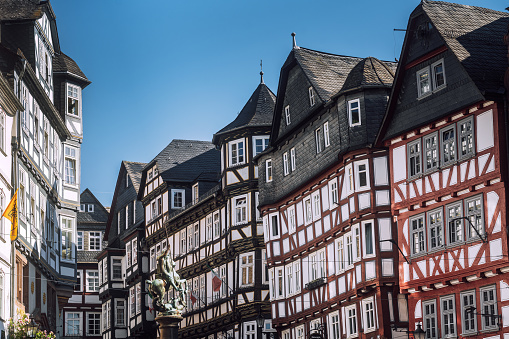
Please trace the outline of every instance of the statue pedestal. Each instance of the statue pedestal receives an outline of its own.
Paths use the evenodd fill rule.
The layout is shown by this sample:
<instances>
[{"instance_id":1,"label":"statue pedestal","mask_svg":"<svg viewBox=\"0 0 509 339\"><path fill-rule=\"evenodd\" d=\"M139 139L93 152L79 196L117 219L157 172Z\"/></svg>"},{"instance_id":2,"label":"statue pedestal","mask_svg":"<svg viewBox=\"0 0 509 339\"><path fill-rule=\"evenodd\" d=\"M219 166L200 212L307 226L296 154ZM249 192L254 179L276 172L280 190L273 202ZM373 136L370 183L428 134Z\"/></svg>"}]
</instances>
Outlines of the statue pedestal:
<instances>
[{"instance_id":1,"label":"statue pedestal","mask_svg":"<svg viewBox=\"0 0 509 339\"><path fill-rule=\"evenodd\" d=\"M176 315L163 315L155 317L155 319L159 326L160 339L178 339L178 332L179 324L183 319L183 317Z\"/></svg>"}]
</instances>

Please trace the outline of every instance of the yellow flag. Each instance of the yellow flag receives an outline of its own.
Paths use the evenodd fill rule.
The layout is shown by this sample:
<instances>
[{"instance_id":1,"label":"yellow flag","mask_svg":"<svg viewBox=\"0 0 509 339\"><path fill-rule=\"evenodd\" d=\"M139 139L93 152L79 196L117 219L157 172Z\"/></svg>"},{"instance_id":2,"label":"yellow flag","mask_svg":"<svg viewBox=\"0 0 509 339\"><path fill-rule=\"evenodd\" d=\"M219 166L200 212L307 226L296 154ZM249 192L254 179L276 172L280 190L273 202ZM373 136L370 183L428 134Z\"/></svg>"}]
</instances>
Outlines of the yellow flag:
<instances>
[{"instance_id":1,"label":"yellow flag","mask_svg":"<svg viewBox=\"0 0 509 339\"><path fill-rule=\"evenodd\" d=\"M10 236L11 241L13 241L17 238L18 230L18 218L17 197L17 189L9 204L5 210L2 216L2 217L6 217L7 219L11 221L12 225L11 229Z\"/></svg>"}]
</instances>

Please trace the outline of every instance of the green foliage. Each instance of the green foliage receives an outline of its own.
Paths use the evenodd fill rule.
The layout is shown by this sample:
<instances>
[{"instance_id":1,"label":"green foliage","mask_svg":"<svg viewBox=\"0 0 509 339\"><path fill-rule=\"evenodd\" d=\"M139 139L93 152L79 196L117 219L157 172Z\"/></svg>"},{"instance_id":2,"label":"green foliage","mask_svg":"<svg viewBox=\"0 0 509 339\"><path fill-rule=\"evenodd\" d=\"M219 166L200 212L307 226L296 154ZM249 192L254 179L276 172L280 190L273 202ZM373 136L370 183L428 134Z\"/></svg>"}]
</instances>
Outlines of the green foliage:
<instances>
[{"instance_id":1,"label":"green foliage","mask_svg":"<svg viewBox=\"0 0 509 339\"><path fill-rule=\"evenodd\" d=\"M8 328L9 338L14 339L24 339L28 338L27 326L30 322L29 315L22 311L18 311L17 319L10 318L8 324ZM35 339L56 339L56 335L52 331L50 332L38 330L35 335Z\"/></svg>"}]
</instances>

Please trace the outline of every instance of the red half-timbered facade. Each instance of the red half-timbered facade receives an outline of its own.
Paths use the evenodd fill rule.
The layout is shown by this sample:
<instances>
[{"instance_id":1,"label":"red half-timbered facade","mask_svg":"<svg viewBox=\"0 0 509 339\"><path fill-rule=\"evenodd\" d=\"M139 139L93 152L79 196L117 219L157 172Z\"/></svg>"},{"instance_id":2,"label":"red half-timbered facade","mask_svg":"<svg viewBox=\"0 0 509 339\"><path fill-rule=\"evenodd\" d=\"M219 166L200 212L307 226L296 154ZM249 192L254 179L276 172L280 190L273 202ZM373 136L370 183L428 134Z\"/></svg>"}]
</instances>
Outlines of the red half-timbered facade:
<instances>
[{"instance_id":1,"label":"red half-timbered facade","mask_svg":"<svg viewBox=\"0 0 509 339\"><path fill-rule=\"evenodd\" d=\"M506 338L509 334L509 263L507 243L506 188L507 169L506 110L500 90L504 71L507 67L506 50L502 39L507 30L509 14L473 7L425 0L418 6L410 17L407 32L420 32L420 34L407 33L386 117L379 136L389 148L392 212L398 227L398 242L402 252L399 261L399 287L408 299L409 329L413 330L419 322L429 338ZM487 44L498 39L499 43Z\"/></svg>"},{"instance_id":2,"label":"red half-timbered facade","mask_svg":"<svg viewBox=\"0 0 509 339\"><path fill-rule=\"evenodd\" d=\"M282 68L269 149L258 157L260 190L260 200L269 268L269 282L273 323L281 339L304 339L313 334L328 338L366 338L377 337L392 338L391 326L398 326L408 320L399 316L398 291L397 249L392 242L396 240L397 231L390 212L390 188L387 149L370 147L384 114L395 68L395 63L380 61L374 58L358 58L335 55L309 50L295 45ZM407 310L403 298L402 311Z\"/></svg>"}]
</instances>

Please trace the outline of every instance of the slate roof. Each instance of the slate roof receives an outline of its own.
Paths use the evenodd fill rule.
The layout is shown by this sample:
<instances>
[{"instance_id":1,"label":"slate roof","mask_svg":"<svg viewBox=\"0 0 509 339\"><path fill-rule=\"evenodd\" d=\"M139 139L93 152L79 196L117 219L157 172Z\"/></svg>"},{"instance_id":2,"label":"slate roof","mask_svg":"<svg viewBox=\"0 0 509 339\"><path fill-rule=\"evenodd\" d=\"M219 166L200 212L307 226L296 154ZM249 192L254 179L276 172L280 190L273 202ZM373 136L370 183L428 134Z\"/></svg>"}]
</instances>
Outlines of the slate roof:
<instances>
[{"instance_id":1,"label":"slate roof","mask_svg":"<svg viewBox=\"0 0 509 339\"><path fill-rule=\"evenodd\" d=\"M362 59L362 58L337 55L321 52L300 47L293 49L292 52L319 96L325 102L329 101L335 94L341 90L349 73Z\"/></svg>"},{"instance_id":2,"label":"slate roof","mask_svg":"<svg viewBox=\"0 0 509 339\"><path fill-rule=\"evenodd\" d=\"M83 251L79 250L81 251L77 251L77 262L80 263L96 263L97 265L97 258L96 260L97 255L101 253L101 251ZM103 247L105 247L104 244Z\"/></svg>"},{"instance_id":3,"label":"slate roof","mask_svg":"<svg viewBox=\"0 0 509 339\"><path fill-rule=\"evenodd\" d=\"M108 212L100 202L87 187L80 195L80 203L94 203L94 212L84 212L78 211L77 216L78 228L82 224L95 224L97 225L90 228L98 228L95 226L101 225L104 230L108 219Z\"/></svg>"},{"instance_id":4,"label":"slate roof","mask_svg":"<svg viewBox=\"0 0 509 339\"><path fill-rule=\"evenodd\" d=\"M391 87L393 82L397 66L397 63L391 62L381 61L373 57L369 57L362 60L351 70L346 79L340 93L346 91L356 88L362 87L381 86Z\"/></svg>"},{"instance_id":5,"label":"slate roof","mask_svg":"<svg viewBox=\"0 0 509 339\"><path fill-rule=\"evenodd\" d=\"M42 11L44 4L40 4L40 0L0 0L0 21L32 20L39 19L42 15Z\"/></svg>"},{"instance_id":6,"label":"slate roof","mask_svg":"<svg viewBox=\"0 0 509 339\"><path fill-rule=\"evenodd\" d=\"M219 135L227 133L244 127L248 127L271 126L276 97L273 93L264 83L260 83L236 118L232 122L216 133L213 137L213 142L215 143Z\"/></svg>"},{"instance_id":7,"label":"slate roof","mask_svg":"<svg viewBox=\"0 0 509 339\"><path fill-rule=\"evenodd\" d=\"M441 35L444 39L447 45L457 57L480 90L493 93L499 93L503 88L503 75L507 67L507 47L504 43L503 39L509 24L509 13L492 10L484 8L437 1L423 1L421 6Z\"/></svg>"},{"instance_id":8,"label":"slate roof","mask_svg":"<svg viewBox=\"0 0 509 339\"><path fill-rule=\"evenodd\" d=\"M61 53L53 59L53 71L56 73L69 73L79 77L83 79L83 81L90 83L90 82L74 60L65 54Z\"/></svg>"},{"instance_id":9,"label":"slate roof","mask_svg":"<svg viewBox=\"0 0 509 339\"><path fill-rule=\"evenodd\" d=\"M203 141L175 139L157 155L151 163L156 162L161 176L165 181L184 182L193 182L200 176L206 173L218 178L220 170L220 153L211 142Z\"/></svg>"},{"instance_id":10,"label":"slate roof","mask_svg":"<svg viewBox=\"0 0 509 339\"><path fill-rule=\"evenodd\" d=\"M137 193L139 192L139 190L143 168L146 166L146 163L136 162L123 161L123 163Z\"/></svg>"}]
</instances>

